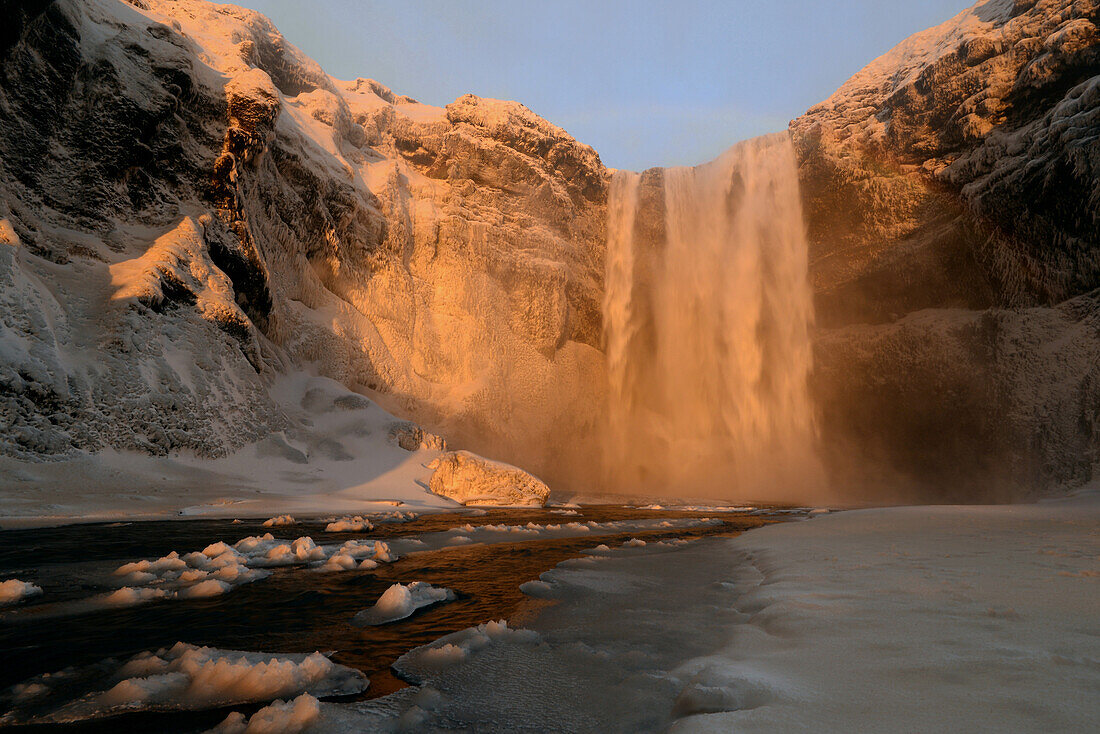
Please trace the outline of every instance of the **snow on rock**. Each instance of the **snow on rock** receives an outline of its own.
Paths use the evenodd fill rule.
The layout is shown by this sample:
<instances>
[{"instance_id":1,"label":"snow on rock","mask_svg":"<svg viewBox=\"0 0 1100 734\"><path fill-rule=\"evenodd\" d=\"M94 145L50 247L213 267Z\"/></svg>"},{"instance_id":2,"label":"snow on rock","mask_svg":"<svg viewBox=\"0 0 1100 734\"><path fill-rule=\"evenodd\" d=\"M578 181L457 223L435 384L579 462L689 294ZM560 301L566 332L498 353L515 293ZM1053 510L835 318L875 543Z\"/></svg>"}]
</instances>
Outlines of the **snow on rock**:
<instances>
[{"instance_id":1,"label":"snow on rock","mask_svg":"<svg viewBox=\"0 0 1100 734\"><path fill-rule=\"evenodd\" d=\"M913 507L828 514L807 523L776 524L748 532L729 542L731 551L743 558L733 586L740 594L733 607L742 615L722 649L684 666L696 679L680 699L677 732L872 731L880 732L927 731L1088 731L1100 717L1100 700L1096 695L1096 661L1100 658L1098 588L1100 573L1100 496L1094 495L1033 505Z\"/></svg>"},{"instance_id":2,"label":"snow on rock","mask_svg":"<svg viewBox=\"0 0 1100 734\"><path fill-rule=\"evenodd\" d=\"M233 712L222 722L207 734L301 734L309 730L322 719L319 701L309 694L303 693L296 698L286 701L278 700L260 709L247 718L239 712Z\"/></svg>"},{"instance_id":3,"label":"snow on rock","mask_svg":"<svg viewBox=\"0 0 1100 734\"><path fill-rule=\"evenodd\" d=\"M823 451L835 455L839 483L863 486L896 502L901 489L921 500L1003 501L1089 481L1094 476L1100 368L1100 255L1100 162L1095 153L1100 114L1100 21L1095 0L980 0L945 23L913 35L862 69L828 98L789 124L800 162L800 181L813 256L810 265L818 328L813 377L821 411Z\"/></svg>"},{"instance_id":4,"label":"snow on rock","mask_svg":"<svg viewBox=\"0 0 1100 734\"><path fill-rule=\"evenodd\" d=\"M355 516L345 516L327 524L325 528L326 532L334 533L347 532L360 532L372 530L374 526L369 520L363 518L362 516L357 515Z\"/></svg>"},{"instance_id":5,"label":"snow on rock","mask_svg":"<svg viewBox=\"0 0 1100 734\"><path fill-rule=\"evenodd\" d=\"M352 623L361 626L375 626L403 619L411 615L418 609L442 602L455 600L456 596L451 589L435 587L425 582L414 581L407 584L398 583L391 586L383 593L372 607L356 613L352 619Z\"/></svg>"},{"instance_id":6,"label":"snow on rock","mask_svg":"<svg viewBox=\"0 0 1100 734\"><path fill-rule=\"evenodd\" d=\"M268 577L272 568L291 566L313 566L325 571L336 571L375 568L379 562L393 562L398 557L384 541L350 540L340 545L318 545L307 535L290 541L276 539L270 532L261 536L248 536L231 546L223 542L216 542L199 551L180 555L176 550L156 560L142 560L123 564L113 573L123 587L99 598L103 604L123 606L158 600L198 598L223 594L238 586Z\"/></svg>"},{"instance_id":7,"label":"snow on rock","mask_svg":"<svg viewBox=\"0 0 1100 734\"><path fill-rule=\"evenodd\" d=\"M390 440L394 442L403 449L410 451L422 449L443 451L447 450L446 440L441 437L426 431L418 425L408 422L402 422L391 427L388 435Z\"/></svg>"},{"instance_id":8,"label":"snow on rock","mask_svg":"<svg viewBox=\"0 0 1100 734\"><path fill-rule=\"evenodd\" d=\"M379 562L393 562L398 557L391 549L388 543L381 541L369 541L349 540L334 550L323 565L317 569L323 571L331 571L352 570L356 569L367 570L377 567Z\"/></svg>"},{"instance_id":9,"label":"snow on rock","mask_svg":"<svg viewBox=\"0 0 1100 734\"><path fill-rule=\"evenodd\" d=\"M115 570L114 575L123 586L114 592L104 595L100 600L107 604L123 606L158 600L197 598L222 594L237 586L267 577L271 572L246 567L251 559L235 548L219 542L211 545L200 552L189 553L181 557L176 550L156 560L143 560L124 564Z\"/></svg>"},{"instance_id":10,"label":"snow on rock","mask_svg":"<svg viewBox=\"0 0 1100 734\"><path fill-rule=\"evenodd\" d=\"M432 492L458 501L465 505L503 506L507 505L542 506L551 492L545 483L517 467L483 458L467 451L453 451L438 457L431 465L434 470L430 482L430 488Z\"/></svg>"},{"instance_id":11,"label":"snow on rock","mask_svg":"<svg viewBox=\"0 0 1100 734\"><path fill-rule=\"evenodd\" d=\"M446 108L421 104L370 79L334 80L256 11L200 0L64 0L34 5L11 30L0 87L0 340L0 406L14 427L0 435L0 459L37 479L42 459L70 463L66 475L118 452L194 461L189 476L144 500L165 513L201 494L251 496L254 488L316 512L354 512L352 500L382 497L423 500L414 471L388 472L405 461L422 466L386 438L395 416L342 431L319 430L272 393L277 380L307 370L315 377L370 388L408 418L473 447L498 445L512 461L562 467L561 452L595 454L585 437L595 430L603 368L599 348L599 285L607 172L594 151L518 104L465 96ZM118 495L108 467L87 504L75 502L60 476L51 479L59 516L80 517L83 508ZM205 460L269 451L267 467L203 474ZM25 487L5 465L0 486L20 489L19 515L41 506L42 483ZM443 449L442 440L424 434L400 440L418 451ZM103 84L80 83L89 68ZM158 461L146 473L164 482ZM321 505L321 493L344 505ZM120 513L134 502L117 499Z\"/></svg>"},{"instance_id":12,"label":"snow on rock","mask_svg":"<svg viewBox=\"0 0 1100 734\"><path fill-rule=\"evenodd\" d=\"M14 604L35 596L43 594L43 590L38 586L32 583L14 579L0 582L0 606Z\"/></svg>"},{"instance_id":13,"label":"snow on rock","mask_svg":"<svg viewBox=\"0 0 1100 734\"><path fill-rule=\"evenodd\" d=\"M55 707L46 714L30 716L16 708L0 721L16 723L60 723L81 721L135 711L198 710L291 697L304 693L319 697L359 693L367 688L368 680L361 672L334 663L321 653L280 655L199 647L180 642L170 648L138 654L123 664L111 661L100 663L105 672L95 680L113 682L108 689L89 692ZM46 674L27 681L20 688L24 699L66 694L65 682L71 676ZM33 691L33 696L25 695L27 690Z\"/></svg>"},{"instance_id":14,"label":"snow on rock","mask_svg":"<svg viewBox=\"0 0 1100 734\"><path fill-rule=\"evenodd\" d=\"M262 523L263 527L277 527L288 526L296 524L296 520L290 515L285 514L279 516L273 517L266 520Z\"/></svg>"}]
</instances>

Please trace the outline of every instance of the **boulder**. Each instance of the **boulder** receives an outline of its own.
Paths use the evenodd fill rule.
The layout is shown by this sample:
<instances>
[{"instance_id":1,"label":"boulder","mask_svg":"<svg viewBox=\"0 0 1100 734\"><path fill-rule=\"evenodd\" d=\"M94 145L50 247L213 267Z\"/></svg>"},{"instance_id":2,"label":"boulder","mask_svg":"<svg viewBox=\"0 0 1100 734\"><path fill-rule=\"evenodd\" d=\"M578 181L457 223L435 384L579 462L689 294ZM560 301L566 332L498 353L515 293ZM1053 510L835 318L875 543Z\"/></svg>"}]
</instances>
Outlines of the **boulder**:
<instances>
[{"instance_id":1,"label":"boulder","mask_svg":"<svg viewBox=\"0 0 1100 734\"><path fill-rule=\"evenodd\" d=\"M467 451L454 451L444 454L429 465L435 470L430 481L430 490L439 495L453 499L465 505L543 506L551 491L544 482L523 470L511 465L487 459Z\"/></svg>"}]
</instances>

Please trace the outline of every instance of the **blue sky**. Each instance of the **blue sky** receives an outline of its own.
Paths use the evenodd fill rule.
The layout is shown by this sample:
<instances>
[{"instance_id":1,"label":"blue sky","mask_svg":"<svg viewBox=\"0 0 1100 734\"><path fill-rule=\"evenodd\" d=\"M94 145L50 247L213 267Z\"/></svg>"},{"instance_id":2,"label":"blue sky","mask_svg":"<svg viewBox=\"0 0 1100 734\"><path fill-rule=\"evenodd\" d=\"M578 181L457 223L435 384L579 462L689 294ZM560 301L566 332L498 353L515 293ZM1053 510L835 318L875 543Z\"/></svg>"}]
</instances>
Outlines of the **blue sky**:
<instances>
[{"instance_id":1,"label":"blue sky","mask_svg":"<svg viewBox=\"0 0 1100 734\"><path fill-rule=\"evenodd\" d=\"M428 104L444 105L465 93L519 101L595 148L608 166L639 170L652 166L696 164L711 159L738 140L785 128L788 121L825 97L862 66L910 34L943 21L973 3L969 0L768 0L685 0L664 2L607 0L310 0L244 0L238 3L267 14L288 38L338 78L370 77Z\"/></svg>"}]
</instances>

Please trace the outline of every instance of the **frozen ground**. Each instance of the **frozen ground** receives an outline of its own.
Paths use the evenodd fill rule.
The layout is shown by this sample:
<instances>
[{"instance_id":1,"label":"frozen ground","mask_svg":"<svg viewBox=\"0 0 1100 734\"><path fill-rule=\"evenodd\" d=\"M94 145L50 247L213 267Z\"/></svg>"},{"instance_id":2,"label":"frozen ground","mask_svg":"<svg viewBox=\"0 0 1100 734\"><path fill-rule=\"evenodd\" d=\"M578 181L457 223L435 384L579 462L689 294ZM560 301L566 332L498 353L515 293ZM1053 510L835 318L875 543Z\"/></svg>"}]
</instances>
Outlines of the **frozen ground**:
<instances>
[{"instance_id":1,"label":"frozen ground","mask_svg":"<svg viewBox=\"0 0 1100 734\"><path fill-rule=\"evenodd\" d=\"M428 466L441 452L431 449L403 450L391 433L409 424L392 416L367 399L328 379L300 373L277 379L270 393L294 424L305 427L274 433L219 460L188 455L161 456L108 450L51 461L27 461L0 456L0 528L24 527L127 519L168 519L181 516L260 518L284 515L358 514L391 510L395 503L415 510L452 509L458 505L427 490L433 472Z\"/></svg>"},{"instance_id":2,"label":"frozen ground","mask_svg":"<svg viewBox=\"0 0 1100 734\"><path fill-rule=\"evenodd\" d=\"M446 637L405 654L394 667L418 686L372 701L347 705L322 703L306 732L334 732L433 729L696 732L857 731L1088 732L1100 715L1100 594L1100 502L1095 492L1064 500L1031 505L908 507L817 515L810 521L772 525L733 538L595 547L585 558L565 562L522 587L530 597L559 602L513 624L490 622Z\"/></svg>"},{"instance_id":3,"label":"frozen ground","mask_svg":"<svg viewBox=\"0 0 1100 734\"><path fill-rule=\"evenodd\" d=\"M719 652L692 662L700 682L689 695L700 714L680 721L675 731L913 731L1064 732L1092 730L1100 716L1100 498L1095 491L1065 500L1030 505L917 507L858 511L817 518L810 522L769 526L731 540L730 551L748 562L734 579L741 591L735 606L742 618Z\"/></svg>"}]
</instances>

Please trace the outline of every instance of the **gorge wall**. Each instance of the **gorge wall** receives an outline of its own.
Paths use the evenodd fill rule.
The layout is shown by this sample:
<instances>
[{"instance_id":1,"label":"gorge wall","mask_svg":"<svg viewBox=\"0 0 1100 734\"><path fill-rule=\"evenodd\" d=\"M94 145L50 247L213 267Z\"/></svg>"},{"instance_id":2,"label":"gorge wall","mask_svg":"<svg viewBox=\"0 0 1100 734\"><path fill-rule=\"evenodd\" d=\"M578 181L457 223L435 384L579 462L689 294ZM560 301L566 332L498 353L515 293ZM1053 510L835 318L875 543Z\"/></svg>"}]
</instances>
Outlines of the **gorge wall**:
<instances>
[{"instance_id":1,"label":"gorge wall","mask_svg":"<svg viewBox=\"0 0 1100 734\"><path fill-rule=\"evenodd\" d=\"M818 326L813 383L822 417L827 459L836 473L876 494L888 486L905 487L923 497L1005 497L1092 478L1100 460L1100 48L1098 4L1089 0L985 0L940 26L915 35L864 68L828 99L791 123L806 206Z\"/></svg>"},{"instance_id":2,"label":"gorge wall","mask_svg":"<svg viewBox=\"0 0 1100 734\"><path fill-rule=\"evenodd\" d=\"M306 430L269 395L275 377L302 370L333 378L464 447L522 465L561 488L589 491L604 482L609 340L603 316L611 175L594 151L519 104L466 96L443 108L425 106L370 79L336 80L284 39L264 16L240 8L194 0L0 0L0 108L0 453L12 460L40 463L105 450L218 457L268 436ZM916 35L873 63L790 126L809 234L809 272L817 315L810 386L826 465L837 485L872 499L900 489L923 498L1002 498L1091 479L1100 455L1100 64L1096 2L985 0L946 24ZM666 173L656 169L638 175L633 238L664 242Z\"/></svg>"}]
</instances>

